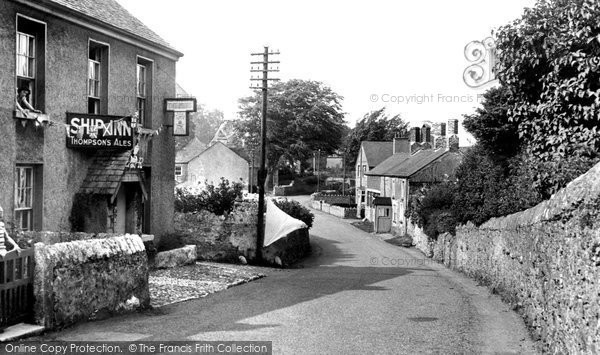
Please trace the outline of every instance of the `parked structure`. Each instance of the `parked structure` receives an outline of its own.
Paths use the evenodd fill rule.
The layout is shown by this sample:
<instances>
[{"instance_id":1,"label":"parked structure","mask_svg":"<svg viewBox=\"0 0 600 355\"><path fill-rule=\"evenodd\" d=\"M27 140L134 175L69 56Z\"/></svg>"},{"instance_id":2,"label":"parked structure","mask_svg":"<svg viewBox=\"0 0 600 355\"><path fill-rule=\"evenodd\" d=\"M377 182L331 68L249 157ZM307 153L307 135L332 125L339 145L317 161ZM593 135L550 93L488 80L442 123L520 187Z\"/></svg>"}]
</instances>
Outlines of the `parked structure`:
<instances>
[{"instance_id":1,"label":"parked structure","mask_svg":"<svg viewBox=\"0 0 600 355\"><path fill-rule=\"evenodd\" d=\"M141 232L159 235L173 230L174 141L164 113L163 99L175 96L175 63L182 55L113 0L94 1L60 0L0 1L0 45L0 62L3 69L0 73L0 152L0 204L6 208L6 220L16 227L25 230L77 230L89 232ZM16 104L17 89L23 93L28 103L41 113L33 111L23 114Z\"/></svg>"},{"instance_id":2,"label":"parked structure","mask_svg":"<svg viewBox=\"0 0 600 355\"><path fill-rule=\"evenodd\" d=\"M409 137L396 137L391 144L393 153L374 168L366 172L368 186L365 207L365 216L374 223L375 232L389 232L393 230L402 234L406 234L407 220L405 213L408 208L409 196L423 187L432 184L455 179L455 170L463 159L458 146L458 120L448 119L449 134L446 134L446 125L442 123L431 124L427 122L420 127L411 127Z\"/></svg>"},{"instance_id":3,"label":"parked structure","mask_svg":"<svg viewBox=\"0 0 600 355\"><path fill-rule=\"evenodd\" d=\"M366 217L371 219L375 217L366 215L366 200L369 190L371 196L380 193L379 188L378 179L368 178L366 173L392 155L393 151L393 142L385 142L363 141L360 148L358 157L356 161L355 171L356 181L356 193L355 195L357 207L357 217L361 217L361 210L365 212Z\"/></svg>"}]
</instances>

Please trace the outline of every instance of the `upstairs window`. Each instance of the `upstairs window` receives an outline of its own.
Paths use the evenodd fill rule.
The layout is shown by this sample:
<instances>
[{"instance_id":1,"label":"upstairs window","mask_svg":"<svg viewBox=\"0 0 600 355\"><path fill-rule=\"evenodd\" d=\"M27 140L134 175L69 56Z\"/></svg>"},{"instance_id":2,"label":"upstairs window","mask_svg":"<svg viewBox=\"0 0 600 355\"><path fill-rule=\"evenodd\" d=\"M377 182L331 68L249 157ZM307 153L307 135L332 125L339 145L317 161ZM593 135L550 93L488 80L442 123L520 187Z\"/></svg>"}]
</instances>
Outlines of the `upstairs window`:
<instances>
[{"instance_id":1,"label":"upstairs window","mask_svg":"<svg viewBox=\"0 0 600 355\"><path fill-rule=\"evenodd\" d=\"M139 122L142 127L151 127L152 125L151 113L152 81L152 71L153 61L138 56L136 70L136 86L137 108L139 116Z\"/></svg>"},{"instance_id":2,"label":"upstairs window","mask_svg":"<svg viewBox=\"0 0 600 355\"><path fill-rule=\"evenodd\" d=\"M180 165L176 165L175 168L175 176L179 177L180 176L182 175L182 166Z\"/></svg>"},{"instance_id":3,"label":"upstairs window","mask_svg":"<svg viewBox=\"0 0 600 355\"><path fill-rule=\"evenodd\" d=\"M93 114L106 114L108 110L107 96L108 68L108 45L98 42L89 40L88 59L88 77L87 81L88 113Z\"/></svg>"},{"instance_id":4,"label":"upstairs window","mask_svg":"<svg viewBox=\"0 0 600 355\"><path fill-rule=\"evenodd\" d=\"M137 90L136 94L137 98L137 106L139 117L139 122L143 127L146 120L146 88L146 77L147 79L146 70L146 66L139 64L137 66Z\"/></svg>"},{"instance_id":5,"label":"upstairs window","mask_svg":"<svg viewBox=\"0 0 600 355\"><path fill-rule=\"evenodd\" d=\"M19 91L24 90L30 92L25 99L28 105L38 110L43 110L45 105L44 99L45 81L45 42L46 24L42 22L19 15L17 16L16 37L16 81L15 96Z\"/></svg>"}]
</instances>

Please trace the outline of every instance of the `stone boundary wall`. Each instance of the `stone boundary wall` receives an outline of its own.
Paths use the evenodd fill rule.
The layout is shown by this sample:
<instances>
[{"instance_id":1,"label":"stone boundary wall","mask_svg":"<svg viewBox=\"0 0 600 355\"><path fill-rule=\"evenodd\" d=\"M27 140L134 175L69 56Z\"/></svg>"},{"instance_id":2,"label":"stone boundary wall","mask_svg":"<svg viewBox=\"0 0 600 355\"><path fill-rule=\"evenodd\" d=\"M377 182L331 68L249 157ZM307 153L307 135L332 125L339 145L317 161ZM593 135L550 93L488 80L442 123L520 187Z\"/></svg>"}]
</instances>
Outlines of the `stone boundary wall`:
<instances>
[{"instance_id":1,"label":"stone boundary wall","mask_svg":"<svg viewBox=\"0 0 600 355\"><path fill-rule=\"evenodd\" d=\"M243 256L248 260L253 260L256 255L257 204L251 202L237 203L234 209L228 216L218 216L206 211L201 211L197 213L175 213L175 230L182 235L182 241L186 244L192 244L196 245L198 260L205 260L237 263L239 256ZM292 264L308 254L310 250L310 244L308 236L308 229L304 232L293 232L280 240L263 249L263 256L268 263L275 264L275 257L279 256L284 265Z\"/></svg>"},{"instance_id":2,"label":"stone boundary wall","mask_svg":"<svg viewBox=\"0 0 600 355\"><path fill-rule=\"evenodd\" d=\"M494 218L477 228L471 224L459 227L455 237L448 234L440 235L434 246L434 258L451 268L457 269L481 281L498 293L522 315L535 337L541 340L544 353L600 353L600 163L547 200L528 210L500 218Z\"/></svg>"},{"instance_id":3,"label":"stone boundary wall","mask_svg":"<svg viewBox=\"0 0 600 355\"><path fill-rule=\"evenodd\" d=\"M321 200L311 200L310 205L313 209L321 211L335 216L343 219L356 218L357 214L357 208L346 208L338 206L332 205Z\"/></svg>"},{"instance_id":4,"label":"stone boundary wall","mask_svg":"<svg viewBox=\"0 0 600 355\"><path fill-rule=\"evenodd\" d=\"M115 312L146 307L150 304L147 255L141 238L135 234L104 239L92 239L46 245L42 243L35 243L35 265L34 278L35 314L36 322L48 329L64 327L78 321L94 319Z\"/></svg>"},{"instance_id":5,"label":"stone boundary wall","mask_svg":"<svg viewBox=\"0 0 600 355\"><path fill-rule=\"evenodd\" d=\"M407 233L412 239L414 246L422 252L428 257L432 257L433 253L433 243L430 239L424 232L422 228L412 222L410 218L407 218Z\"/></svg>"},{"instance_id":6,"label":"stone boundary wall","mask_svg":"<svg viewBox=\"0 0 600 355\"><path fill-rule=\"evenodd\" d=\"M32 245L39 242L49 245L60 243L84 240L97 239L105 239L119 236L123 236L123 234L113 233L95 233L73 232L34 231L28 231L20 233L14 238L16 242L23 245L30 244ZM142 234L142 240L153 240L155 236L146 234Z\"/></svg>"},{"instance_id":7,"label":"stone boundary wall","mask_svg":"<svg viewBox=\"0 0 600 355\"><path fill-rule=\"evenodd\" d=\"M316 193L310 196L313 201L322 201L329 204L354 204L355 202L355 197L350 195L325 195Z\"/></svg>"}]
</instances>

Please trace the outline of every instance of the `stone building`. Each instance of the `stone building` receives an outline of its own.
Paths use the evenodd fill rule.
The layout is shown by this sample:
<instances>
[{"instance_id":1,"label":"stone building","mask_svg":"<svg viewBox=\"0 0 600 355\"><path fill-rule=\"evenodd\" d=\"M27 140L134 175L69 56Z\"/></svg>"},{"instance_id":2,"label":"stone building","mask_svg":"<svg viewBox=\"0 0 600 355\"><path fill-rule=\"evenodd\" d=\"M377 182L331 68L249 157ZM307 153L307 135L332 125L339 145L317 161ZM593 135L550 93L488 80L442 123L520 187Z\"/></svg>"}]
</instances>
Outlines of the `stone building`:
<instances>
[{"instance_id":1,"label":"stone building","mask_svg":"<svg viewBox=\"0 0 600 355\"><path fill-rule=\"evenodd\" d=\"M182 55L113 0L80 1L76 0L0 1L0 64L0 137L0 205L4 207L7 221L17 228L28 230L107 232L141 232L159 235L173 230L174 140L163 107L164 98L175 98L176 62ZM26 99L38 112L20 110L16 103L17 88L27 95Z\"/></svg>"}]
</instances>

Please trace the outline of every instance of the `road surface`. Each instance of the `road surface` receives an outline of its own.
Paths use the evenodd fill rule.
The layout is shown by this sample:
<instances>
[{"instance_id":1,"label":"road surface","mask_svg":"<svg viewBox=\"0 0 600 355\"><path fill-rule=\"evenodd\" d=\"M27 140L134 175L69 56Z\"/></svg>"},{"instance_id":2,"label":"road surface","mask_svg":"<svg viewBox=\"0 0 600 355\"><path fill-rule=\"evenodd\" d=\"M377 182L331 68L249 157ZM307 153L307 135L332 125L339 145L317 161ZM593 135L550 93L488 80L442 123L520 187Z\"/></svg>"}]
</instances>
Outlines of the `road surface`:
<instances>
[{"instance_id":1,"label":"road surface","mask_svg":"<svg viewBox=\"0 0 600 355\"><path fill-rule=\"evenodd\" d=\"M465 353L533 353L535 348L520 317L493 295L473 281L426 258L416 251L393 246L351 226L348 222L313 210L316 216L311 235L314 254L295 269L273 271L268 277L203 298L163 307L156 310L79 325L52 336L66 340L272 340L274 354L368 354Z\"/></svg>"}]
</instances>

